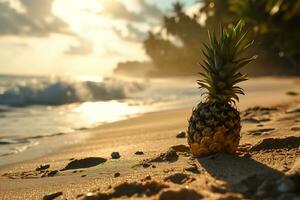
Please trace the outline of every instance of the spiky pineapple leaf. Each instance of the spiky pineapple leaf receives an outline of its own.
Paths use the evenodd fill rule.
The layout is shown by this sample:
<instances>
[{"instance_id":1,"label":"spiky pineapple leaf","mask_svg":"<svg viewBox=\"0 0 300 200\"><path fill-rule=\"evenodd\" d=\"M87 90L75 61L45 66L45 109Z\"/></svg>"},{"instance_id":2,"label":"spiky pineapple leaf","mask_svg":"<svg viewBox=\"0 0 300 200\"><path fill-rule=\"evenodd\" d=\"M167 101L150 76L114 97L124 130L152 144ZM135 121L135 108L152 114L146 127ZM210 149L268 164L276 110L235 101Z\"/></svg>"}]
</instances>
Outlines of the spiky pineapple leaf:
<instances>
[{"instance_id":1,"label":"spiky pineapple leaf","mask_svg":"<svg viewBox=\"0 0 300 200\"><path fill-rule=\"evenodd\" d=\"M208 101L217 101L225 103L234 103L239 100L238 95L244 95L244 90L235 84L248 80L247 76L241 73L240 70L248 64L257 58L257 56L239 58L253 43L253 41L247 43L247 36L248 32L244 30L242 21L239 21L236 25L228 28L224 28L220 25L220 32L219 41L217 38L215 32L208 31L208 36L209 40L208 44L203 43L204 48L202 52L204 56L203 64L200 64L204 71L199 73L201 75L201 79L197 81L199 88L205 89L206 91L204 95Z\"/></svg>"}]
</instances>

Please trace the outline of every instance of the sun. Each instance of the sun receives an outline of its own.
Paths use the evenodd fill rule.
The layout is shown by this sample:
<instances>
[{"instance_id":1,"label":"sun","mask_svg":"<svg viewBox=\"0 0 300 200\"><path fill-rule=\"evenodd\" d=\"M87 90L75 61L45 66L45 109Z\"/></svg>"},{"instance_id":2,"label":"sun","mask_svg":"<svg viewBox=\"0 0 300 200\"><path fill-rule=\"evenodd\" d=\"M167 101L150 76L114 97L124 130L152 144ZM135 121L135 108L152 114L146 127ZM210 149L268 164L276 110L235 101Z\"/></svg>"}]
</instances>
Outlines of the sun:
<instances>
[{"instance_id":1,"label":"sun","mask_svg":"<svg viewBox=\"0 0 300 200\"><path fill-rule=\"evenodd\" d=\"M83 33L84 31L83 30L89 27L94 27L98 25L101 21L101 17L96 13L98 13L102 10L102 6L98 0L84 0L86 1L80 0L55 0L53 4L52 10L55 15L59 17L69 25L71 30L79 34Z\"/></svg>"}]
</instances>

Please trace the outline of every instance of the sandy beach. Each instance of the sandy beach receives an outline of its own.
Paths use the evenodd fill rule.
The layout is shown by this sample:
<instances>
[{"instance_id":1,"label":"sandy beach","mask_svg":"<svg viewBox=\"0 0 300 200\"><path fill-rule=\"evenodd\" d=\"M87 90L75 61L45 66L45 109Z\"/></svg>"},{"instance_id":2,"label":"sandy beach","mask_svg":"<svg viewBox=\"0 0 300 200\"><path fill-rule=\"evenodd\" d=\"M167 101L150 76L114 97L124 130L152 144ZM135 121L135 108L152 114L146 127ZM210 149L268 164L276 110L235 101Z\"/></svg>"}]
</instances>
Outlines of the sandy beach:
<instances>
[{"instance_id":1,"label":"sandy beach","mask_svg":"<svg viewBox=\"0 0 300 200\"><path fill-rule=\"evenodd\" d=\"M242 127L239 151L236 155L227 155L223 154L200 158L191 157L185 136L182 132L187 130L187 121L191 113L192 107L151 113L118 122L103 125L89 130L90 137L81 143L58 150L48 155L39 158L1 167L0 172L0 199L112 199L116 198L147 199L192 199L291 199L295 200L300 198L299 190L300 184L299 178L300 166L300 95L288 93L290 91L300 93L300 78L272 78L258 81L252 80L245 87L255 91L243 97L238 105L242 119ZM266 80L268 86L282 84L280 88L271 92L262 84ZM112 159L111 152L119 152L114 154Z\"/></svg>"}]
</instances>

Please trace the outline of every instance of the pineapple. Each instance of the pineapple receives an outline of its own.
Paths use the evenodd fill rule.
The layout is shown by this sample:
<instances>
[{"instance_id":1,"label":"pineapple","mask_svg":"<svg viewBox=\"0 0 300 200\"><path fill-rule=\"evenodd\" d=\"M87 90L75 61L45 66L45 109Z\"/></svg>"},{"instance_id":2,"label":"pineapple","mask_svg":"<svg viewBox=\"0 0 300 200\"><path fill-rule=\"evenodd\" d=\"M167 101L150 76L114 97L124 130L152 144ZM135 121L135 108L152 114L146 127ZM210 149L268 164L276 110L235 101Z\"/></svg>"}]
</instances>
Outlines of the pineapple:
<instances>
[{"instance_id":1,"label":"pineapple","mask_svg":"<svg viewBox=\"0 0 300 200\"><path fill-rule=\"evenodd\" d=\"M188 141L192 154L197 157L205 156L220 152L235 153L239 144L241 127L240 120L240 116L239 112L236 108L236 101L239 101L238 93L244 95L243 89L235 84L247 80L247 76L239 72L240 69L258 57L256 56L245 58L238 58L253 42L247 43L245 41L247 33L243 31L243 26L240 20L236 25L226 29L221 28L220 39L217 41L215 34L208 33L209 37L209 45L204 44L205 49L203 52L205 58L202 65L203 72L199 73L202 77L197 83L202 88L206 90L203 94L205 97L205 101L201 102L193 109L192 114L189 120L188 135Z\"/></svg>"}]
</instances>

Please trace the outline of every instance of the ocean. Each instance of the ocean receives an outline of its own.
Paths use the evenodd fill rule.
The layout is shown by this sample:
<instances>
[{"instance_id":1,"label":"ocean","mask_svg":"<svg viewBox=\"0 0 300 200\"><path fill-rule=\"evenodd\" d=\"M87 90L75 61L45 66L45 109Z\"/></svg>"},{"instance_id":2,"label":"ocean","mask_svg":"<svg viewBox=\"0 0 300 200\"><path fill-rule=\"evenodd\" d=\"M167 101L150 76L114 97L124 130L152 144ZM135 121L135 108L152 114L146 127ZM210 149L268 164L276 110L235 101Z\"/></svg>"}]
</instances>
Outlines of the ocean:
<instances>
[{"instance_id":1,"label":"ocean","mask_svg":"<svg viewBox=\"0 0 300 200\"><path fill-rule=\"evenodd\" d=\"M188 107L192 108L200 99L200 92L195 83L193 78L154 79L128 79L117 77L67 77L50 77L32 76L0 75L0 165L8 164L44 155L64 146L78 143L88 137L89 129L102 124L121 120L140 115L144 113L179 108Z\"/></svg>"}]
</instances>

